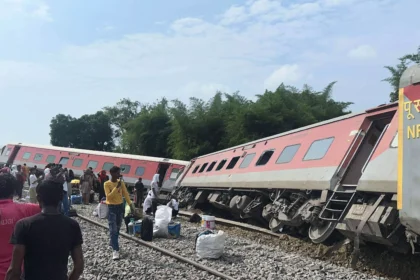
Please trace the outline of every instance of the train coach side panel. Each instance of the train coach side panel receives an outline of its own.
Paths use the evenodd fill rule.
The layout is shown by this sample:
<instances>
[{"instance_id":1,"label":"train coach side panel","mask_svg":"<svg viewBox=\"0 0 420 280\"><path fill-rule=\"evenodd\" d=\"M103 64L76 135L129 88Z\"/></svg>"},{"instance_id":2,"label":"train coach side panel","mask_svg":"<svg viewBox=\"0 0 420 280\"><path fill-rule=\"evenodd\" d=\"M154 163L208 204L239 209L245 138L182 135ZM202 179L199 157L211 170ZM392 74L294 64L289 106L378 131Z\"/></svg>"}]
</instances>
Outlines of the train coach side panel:
<instances>
[{"instance_id":1,"label":"train coach side panel","mask_svg":"<svg viewBox=\"0 0 420 280\"><path fill-rule=\"evenodd\" d=\"M364 121L365 115L361 114L348 118L339 120L329 123L255 143L251 145L245 144L241 147L197 158L180 185L184 186L208 188L210 187L237 188L276 188L299 189L332 189L336 184L335 175L352 142ZM304 159L314 141L326 141L333 138L322 158L309 160ZM288 163L277 163L284 148L295 145L299 145L297 151ZM260 156L271 150L275 151L265 165L257 166ZM233 169L226 169L232 158L240 157ZM218 165L222 160L226 160L226 164L220 170L216 170ZM246 166L242 167L248 156L252 157ZM213 170L207 171L214 161Z\"/></svg>"},{"instance_id":2,"label":"train coach side panel","mask_svg":"<svg viewBox=\"0 0 420 280\"><path fill-rule=\"evenodd\" d=\"M389 126L383 135L369 162L366 166L360 179L358 184L357 191L359 191L389 193L397 193L397 178L398 140L398 110L394 116Z\"/></svg>"}]
</instances>

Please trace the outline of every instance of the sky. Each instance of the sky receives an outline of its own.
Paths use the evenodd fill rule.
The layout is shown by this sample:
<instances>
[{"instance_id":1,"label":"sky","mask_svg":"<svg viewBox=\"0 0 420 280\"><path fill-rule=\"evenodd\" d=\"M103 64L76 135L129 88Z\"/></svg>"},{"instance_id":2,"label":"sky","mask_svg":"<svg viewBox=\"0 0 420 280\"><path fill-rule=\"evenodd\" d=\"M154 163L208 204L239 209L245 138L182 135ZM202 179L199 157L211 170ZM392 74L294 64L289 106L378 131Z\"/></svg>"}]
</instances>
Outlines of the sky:
<instances>
[{"instance_id":1,"label":"sky","mask_svg":"<svg viewBox=\"0 0 420 280\"><path fill-rule=\"evenodd\" d=\"M399 56L415 52L420 44L420 29L416 26L420 1L416 0L178 0L53 0L0 0L0 106L3 117L0 145L16 142L36 144L49 144L49 126L51 118L60 113L79 117L84 114L91 114L126 97L145 103L153 102L162 97L172 100L176 98L187 102L189 97L201 97L206 100L218 90L230 93L237 91L251 99L267 90L275 90L280 83L301 87L306 83L321 91L329 82L337 81L333 94L334 100L354 102L352 111L360 111L388 102L391 89L382 79L389 76L383 65L395 65Z\"/></svg>"}]
</instances>

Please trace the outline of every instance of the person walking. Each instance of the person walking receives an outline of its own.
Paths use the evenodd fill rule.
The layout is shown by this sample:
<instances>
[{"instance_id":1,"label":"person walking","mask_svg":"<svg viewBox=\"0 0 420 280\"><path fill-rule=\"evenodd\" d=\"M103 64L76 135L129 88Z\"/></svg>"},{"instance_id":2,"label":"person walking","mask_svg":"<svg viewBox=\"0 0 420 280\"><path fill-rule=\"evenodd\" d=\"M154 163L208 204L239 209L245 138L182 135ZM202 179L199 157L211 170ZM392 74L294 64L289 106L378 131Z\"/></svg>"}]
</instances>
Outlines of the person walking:
<instances>
[{"instance_id":1,"label":"person walking","mask_svg":"<svg viewBox=\"0 0 420 280\"><path fill-rule=\"evenodd\" d=\"M14 193L19 184L15 177L14 177L9 173L0 173L0 279L5 279L7 271L12 259L13 245L10 244L10 237L12 234L16 223L23 218L32 216L39 213L41 210L38 204L31 204L15 203L13 200Z\"/></svg>"},{"instance_id":2,"label":"person walking","mask_svg":"<svg viewBox=\"0 0 420 280\"><path fill-rule=\"evenodd\" d=\"M6 275L6 280L17 280L21 279L22 269L24 263L24 270L25 280L51 279L58 280L78 280L83 271L84 265L82 246L83 241L80 227L77 221L65 216L60 213L60 205L63 198L63 182L60 174L59 176L50 178L44 181L37 186L37 198L42 209L42 213L23 219L16 223L11 239L13 246L12 260ZM68 260L70 254L73 261L73 268L69 276L67 275L68 271Z\"/></svg>"},{"instance_id":3,"label":"person walking","mask_svg":"<svg viewBox=\"0 0 420 280\"><path fill-rule=\"evenodd\" d=\"M31 174L29 177L29 186L30 184L29 191L29 199L30 203L37 203L36 194L36 188L38 184L38 183L42 181L42 177L38 178L37 178L35 169L33 169L31 170Z\"/></svg>"},{"instance_id":4,"label":"person walking","mask_svg":"<svg viewBox=\"0 0 420 280\"><path fill-rule=\"evenodd\" d=\"M22 174L24 178L24 183L27 182L28 182L28 185L30 185L29 180L30 169L29 168L26 164L25 162L22 167Z\"/></svg>"},{"instance_id":5,"label":"person walking","mask_svg":"<svg viewBox=\"0 0 420 280\"><path fill-rule=\"evenodd\" d=\"M62 211L65 216L68 216L69 214L69 207L70 209L69 201L68 190L68 186L69 176L67 168L65 168L65 169L61 171L63 178L63 192L62 207Z\"/></svg>"},{"instance_id":6,"label":"person walking","mask_svg":"<svg viewBox=\"0 0 420 280\"><path fill-rule=\"evenodd\" d=\"M93 172L89 169L87 169L81 177L80 180L81 189L83 202L86 205L90 204L89 203L90 195L93 188L94 179L93 174Z\"/></svg>"},{"instance_id":7,"label":"person walking","mask_svg":"<svg viewBox=\"0 0 420 280\"><path fill-rule=\"evenodd\" d=\"M98 179L100 180L100 184L98 192L99 194L99 202L102 201L103 198L106 198L105 193L104 187L105 181L106 183L109 179L109 176L107 175L105 170L102 170L99 174Z\"/></svg>"},{"instance_id":8,"label":"person walking","mask_svg":"<svg viewBox=\"0 0 420 280\"><path fill-rule=\"evenodd\" d=\"M143 191L144 193L144 186L142 182L142 178L140 177L137 182L136 182L134 187L136 191L136 205L139 209L142 205L144 196Z\"/></svg>"},{"instance_id":9,"label":"person walking","mask_svg":"<svg viewBox=\"0 0 420 280\"><path fill-rule=\"evenodd\" d=\"M130 199L125 183L122 181L120 172L121 170L119 166L114 166L110 169L111 179L104 184L104 189L106 197L106 203L108 206L109 211L108 214L108 218L110 238L110 244L113 250L112 259L116 260L120 258L119 252L120 250L118 239L120 230L122 223L124 213L123 196L130 207L132 212L134 213L134 206Z\"/></svg>"},{"instance_id":10,"label":"person walking","mask_svg":"<svg viewBox=\"0 0 420 280\"><path fill-rule=\"evenodd\" d=\"M25 181L25 179L22 172L22 167L21 165L17 165L16 168L16 172L15 170L14 175L18 182L19 183L17 189L16 188L16 193L18 197L18 200L20 200L22 199L23 189Z\"/></svg>"},{"instance_id":11,"label":"person walking","mask_svg":"<svg viewBox=\"0 0 420 280\"><path fill-rule=\"evenodd\" d=\"M157 210L158 200L158 199L160 191L159 183L159 179L160 175L159 174L155 174L153 177L151 184L151 189L149 192L150 197L151 195L152 201L152 209L153 215L154 217Z\"/></svg>"}]
</instances>

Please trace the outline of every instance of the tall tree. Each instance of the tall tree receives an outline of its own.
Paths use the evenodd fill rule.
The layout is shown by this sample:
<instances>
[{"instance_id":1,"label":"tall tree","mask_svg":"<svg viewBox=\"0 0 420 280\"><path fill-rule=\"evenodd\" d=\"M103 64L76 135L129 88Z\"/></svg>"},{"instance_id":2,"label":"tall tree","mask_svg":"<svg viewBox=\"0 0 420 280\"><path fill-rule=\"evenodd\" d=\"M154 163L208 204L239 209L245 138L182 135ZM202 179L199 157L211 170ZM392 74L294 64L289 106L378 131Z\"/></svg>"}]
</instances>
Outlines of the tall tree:
<instances>
[{"instance_id":1,"label":"tall tree","mask_svg":"<svg viewBox=\"0 0 420 280\"><path fill-rule=\"evenodd\" d=\"M114 141L119 145L117 149L123 152L126 148L122 146L120 139L122 135L125 131L125 125L130 121L134 119L139 113L141 107L140 102L136 101L132 101L132 100L128 98L124 98L119 101L113 106L108 106L103 108L103 110L110 120L114 130Z\"/></svg>"},{"instance_id":2,"label":"tall tree","mask_svg":"<svg viewBox=\"0 0 420 280\"><path fill-rule=\"evenodd\" d=\"M392 88L393 89L389 96L390 96L390 102L394 102L398 100L399 96L398 97L399 85L400 79L403 73L410 65L414 63L419 64L420 62L420 46L419 46L416 53L404 55L404 56L399 58L399 63L395 66L383 66L390 72L391 76L382 80L388 82Z\"/></svg>"},{"instance_id":3,"label":"tall tree","mask_svg":"<svg viewBox=\"0 0 420 280\"><path fill-rule=\"evenodd\" d=\"M97 113L90 115L84 115L78 119L73 117L60 114L55 117L51 120L50 128L51 144L57 146L86 149L102 151L111 151L114 149L113 132L109 117L102 111L98 111Z\"/></svg>"},{"instance_id":4,"label":"tall tree","mask_svg":"<svg viewBox=\"0 0 420 280\"><path fill-rule=\"evenodd\" d=\"M170 157L168 146L168 138L171 131L170 124L169 125L170 119L168 112L168 101L164 98L153 105L143 105L137 117L130 121L124 126L126 130L122 137L122 145L131 153L159 157Z\"/></svg>"},{"instance_id":5,"label":"tall tree","mask_svg":"<svg viewBox=\"0 0 420 280\"><path fill-rule=\"evenodd\" d=\"M299 89L281 84L275 91L266 91L257 97L255 101L249 100L237 92L230 94L218 92L208 101L197 98L190 98L188 105L178 100L174 100L170 103L164 98L152 104L142 105L138 102L127 99L120 100L115 106L107 107L93 115L85 115L77 119L70 116L58 115L51 120L51 143L55 145L100 150L110 150L114 148L115 139L119 145L115 150L128 153L150 156L190 160L192 158L257 139L315 123L348 113L349 102L337 102L332 98L333 82L321 91L317 91L306 85Z\"/></svg>"}]
</instances>

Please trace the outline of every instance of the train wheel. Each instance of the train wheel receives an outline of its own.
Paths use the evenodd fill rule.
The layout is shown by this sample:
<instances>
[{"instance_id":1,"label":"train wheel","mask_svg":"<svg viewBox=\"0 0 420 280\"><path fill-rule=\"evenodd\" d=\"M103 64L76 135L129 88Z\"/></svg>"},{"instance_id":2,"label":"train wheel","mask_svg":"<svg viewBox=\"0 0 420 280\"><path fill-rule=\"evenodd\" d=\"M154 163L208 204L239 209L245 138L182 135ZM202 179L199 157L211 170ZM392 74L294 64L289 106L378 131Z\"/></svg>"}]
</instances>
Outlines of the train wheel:
<instances>
[{"instance_id":1,"label":"train wheel","mask_svg":"<svg viewBox=\"0 0 420 280\"><path fill-rule=\"evenodd\" d=\"M308 231L308 235L312 242L316 244L325 242L332 234L334 231L336 226L336 222L332 222L324 221L318 225L311 225Z\"/></svg>"},{"instance_id":2,"label":"train wheel","mask_svg":"<svg viewBox=\"0 0 420 280\"><path fill-rule=\"evenodd\" d=\"M282 229L283 224L277 219L273 217L273 218L270 219L269 226L271 230L272 231L276 233L280 230L281 227Z\"/></svg>"}]
</instances>

